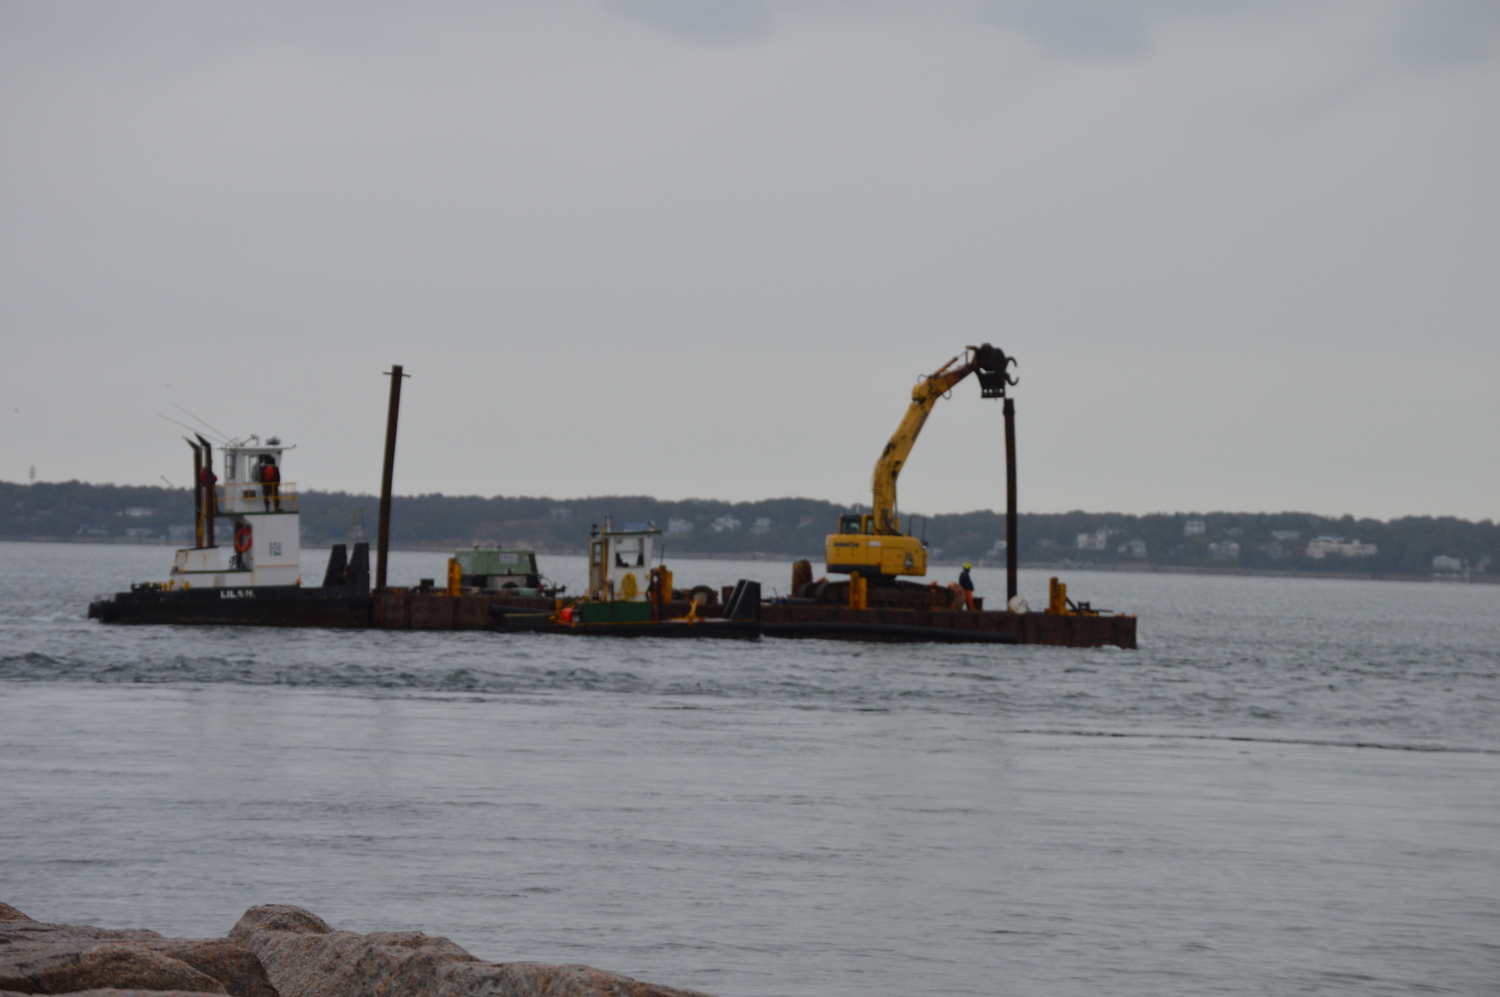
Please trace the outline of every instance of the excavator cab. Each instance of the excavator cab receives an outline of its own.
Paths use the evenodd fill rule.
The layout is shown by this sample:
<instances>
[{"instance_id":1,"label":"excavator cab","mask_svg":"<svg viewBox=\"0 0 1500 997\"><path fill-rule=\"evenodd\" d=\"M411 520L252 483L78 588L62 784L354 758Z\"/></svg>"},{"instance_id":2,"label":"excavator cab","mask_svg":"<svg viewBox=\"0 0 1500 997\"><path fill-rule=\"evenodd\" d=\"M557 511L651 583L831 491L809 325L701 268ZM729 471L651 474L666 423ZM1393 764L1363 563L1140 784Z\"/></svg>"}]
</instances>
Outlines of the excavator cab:
<instances>
[{"instance_id":1,"label":"excavator cab","mask_svg":"<svg viewBox=\"0 0 1500 997\"><path fill-rule=\"evenodd\" d=\"M900 534L876 534L855 529L861 523L848 521L841 516L841 532L827 537L826 543L827 571L861 575L872 580L888 580L903 575L926 575L926 551L918 537ZM867 521L874 517L865 516Z\"/></svg>"},{"instance_id":2,"label":"excavator cab","mask_svg":"<svg viewBox=\"0 0 1500 997\"><path fill-rule=\"evenodd\" d=\"M843 534L852 534L871 533L873 528L873 516L866 514L844 514L840 516L838 533Z\"/></svg>"}]
</instances>

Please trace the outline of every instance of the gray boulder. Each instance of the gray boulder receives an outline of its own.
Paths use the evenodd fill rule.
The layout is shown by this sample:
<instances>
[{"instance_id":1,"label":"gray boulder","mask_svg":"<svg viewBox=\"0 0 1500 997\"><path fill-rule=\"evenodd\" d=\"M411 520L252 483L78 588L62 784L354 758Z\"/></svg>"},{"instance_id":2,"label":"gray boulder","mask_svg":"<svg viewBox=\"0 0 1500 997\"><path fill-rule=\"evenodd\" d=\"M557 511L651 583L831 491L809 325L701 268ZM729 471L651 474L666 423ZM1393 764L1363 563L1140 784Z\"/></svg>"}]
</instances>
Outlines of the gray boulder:
<instances>
[{"instance_id":1,"label":"gray boulder","mask_svg":"<svg viewBox=\"0 0 1500 997\"><path fill-rule=\"evenodd\" d=\"M280 997L253 953L226 939L201 940L166 938L150 930L114 930L82 925L49 924L33 920L10 905L0 904L0 993L75 994L107 990L227 994L233 997Z\"/></svg>"},{"instance_id":2,"label":"gray boulder","mask_svg":"<svg viewBox=\"0 0 1500 997\"><path fill-rule=\"evenodd\" d=\"M262 905L248 910L225 939L171 939L144 929L117 930L39 922L0 902L0 997L28 994L66 994L75 997L185 997L205 994L250 997L709 997L699 993L651 984L581 965L558 966L524 962L493 963L477 959L452 941L418 932L377 932L361 934L333 929L319 917L297 906Z\"/></svg>"},{"instance_id":3,"label":"gray boulder","mask_svg":"<svg viewBox=\"0 0 1500 997\"><path fill-rule=\"evenodd\" d=\"M201 992L194 991L172 990L167 991L132 989L104 988L69 992L68 997L201 997ZM0 990L0 997L30 997L16 991Z\"/></svg>"},{"instance_id":4,"label":"gray boulder","mask_svg":"<svg viewBox=\"0 0 1500 997\"><path fill-rule=\"evenodd\" d=\"M232 929L228 938L256 955L283 997L707 997L700 993L655 985L580 965L557 966L522 962L493 963L477 959L448 939L415 932L377 932L362 934L332 929L321 918L297 906L267 905L251 908Z\"/></svg>"}]
</instances>

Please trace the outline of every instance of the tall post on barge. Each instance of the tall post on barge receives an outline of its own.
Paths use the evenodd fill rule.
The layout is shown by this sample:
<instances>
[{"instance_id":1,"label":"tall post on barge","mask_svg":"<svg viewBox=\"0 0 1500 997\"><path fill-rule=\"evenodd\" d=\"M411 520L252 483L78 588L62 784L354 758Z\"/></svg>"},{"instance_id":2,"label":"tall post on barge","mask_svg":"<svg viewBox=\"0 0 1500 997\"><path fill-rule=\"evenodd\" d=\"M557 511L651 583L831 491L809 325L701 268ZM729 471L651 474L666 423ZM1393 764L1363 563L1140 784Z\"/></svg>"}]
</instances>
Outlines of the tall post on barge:
<instances>
[{"instance_id":1,"label":"tall post on barge","mask_svg":"<svg viewBox=\"0 0 1500 997\"><path fill-rule=\"evenodd\" d=\"M386 373L391 379L379 515L377 545L376 591L384 591L387 586L387 563L394 463L401 388L401 382L406 376L401 365L393 365L392 370Z\"/></svg>"},{"instance_id":2,"label":"tall post on barge","mask_svg":"<svg viewBox=\"0 0 1500 997\"><path fill-rule=\"evenodd\" d=\"M1015 430L1015 411L1013 399L1007 396L1004 400L1003 405L1007 484L1006 528L1007 558L1006 564L1007 606L1018 595L1018 536L1017 481Z\"/></svg>"}]
</instances>

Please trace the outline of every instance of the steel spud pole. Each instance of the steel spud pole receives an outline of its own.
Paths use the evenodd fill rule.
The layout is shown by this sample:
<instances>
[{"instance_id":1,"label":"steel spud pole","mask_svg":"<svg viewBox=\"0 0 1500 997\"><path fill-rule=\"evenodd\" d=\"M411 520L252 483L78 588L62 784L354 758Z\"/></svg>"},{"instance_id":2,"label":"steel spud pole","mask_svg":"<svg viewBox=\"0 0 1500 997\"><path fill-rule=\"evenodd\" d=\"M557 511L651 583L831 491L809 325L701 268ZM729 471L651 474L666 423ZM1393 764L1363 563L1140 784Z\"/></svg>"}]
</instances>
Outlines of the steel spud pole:
<instances>
[{"instance_id":1,"label":"steel spud pole","mask_svg":"<svg viewBox=\"0 0 1500 997\"><path fill-rule=\"evenodd\" d=\"M1006 456L1007 490L1006 532L1007 536L1007 609L1011 600L1018 594L1018 543L1017 484L1014 401L1008 397L1004 400L1003 408Z\"/></svg>"},{"instance_id":2,"label":"steel spud pole","mask_svg":"<svg viewBox=\"0 0 1500 997\"><path fill-rule=\"evenodd\" d=\"M405 376L401 365L393 365L392 370L386 374L391 377L391 381L379 515L377 545L376 591L384 591L387 585L387 562L393 476L401 387L402 380Z\"/></svg>"}]
</instances>

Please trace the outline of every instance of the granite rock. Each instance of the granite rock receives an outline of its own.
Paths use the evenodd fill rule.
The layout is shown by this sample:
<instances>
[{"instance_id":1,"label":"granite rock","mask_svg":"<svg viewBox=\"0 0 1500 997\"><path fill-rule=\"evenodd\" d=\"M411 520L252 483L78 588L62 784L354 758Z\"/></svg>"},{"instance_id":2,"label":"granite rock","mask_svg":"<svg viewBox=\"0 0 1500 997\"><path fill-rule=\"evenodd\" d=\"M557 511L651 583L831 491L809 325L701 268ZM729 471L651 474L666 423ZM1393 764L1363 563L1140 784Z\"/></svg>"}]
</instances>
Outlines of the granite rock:
<instances>
[{"instance_id":1,"label":"granite rock","mask_svg":"<svg viewBox=\"0 0 1500 997\"><path fill-rule=\"evenodd\" d=\"M0 956L0 989L41 994L66 994L112 986L147 991L171 990L226 994L224 985L186 963L142 945L119 941L104 941L79 946L73 945L30 946L17 951L14 946L7 946Z\"/></svg>"},{"instance_id":2,"label":"granite rock","mask_svg":"<svg viewBox=\"0 0 1500 997\"><path fill-rule=\"evenodd\" d=\"M65 997L201 997L201 992L195 991L172 990L164 991L158 990L120 989L111 987L81 991L71 991ZM0 990L0 997L32 997L29 993L5 990Z\"/></svg>"},{"instance_id":3,"label":"granite rock","mask_svg":"<svg viewBox=\"0 0 1500 997\"><path fill-rule=\"evenodd\" d=\"M164 939L160 950L166 955L185 963L222 984L230 997L279 997L259 959L250 951L227 939Z\"/></svg>"},{"instance_id":4,"label":"granite rock","mask_svg":"<svg viewBox=\"0 0 1500 997\"><path fill-rule=\"evenodd\" d=\"M141 929L117 930L36 922L10 905L0 904L0 997L24 994L67 994L76 997L186 997L208 993L240 997L576 997L708 997L695 992L659 986L585 966L516 962L494 963L478 959L448 939L412 931L362 934L334 929L316 915L296 906L270 905L250 908L225 939L172 939Z\"/></svg>"},{"instance_id":5,"label":"granite rock","mask_svg":"<svg viewBox=\"0 0 1500 997\"><path fill-rule=\"evenodd\" d=\"M196 940L164 937L155 932L137 929L115 930L83 925L48 924L34 920L10 905L0 904L0 992L71 994L110 988L146 992L186 992L227 994L236 997L279 997L255 955L227 939Z\"/></svg>"},{"instance_id":6,"label":"granite rock","mask_svg":"<svg viewBox=\"0 0 1500 997\"><path fill-rule=\"evenodd\" d=\"M230 932L230 939L257 955L282 997L571 997L706 997L698 993L651 984L584 966L558 966L521 962L493 963L478 959L450 940L417 932L377 932L362 934L332 929L320 918L297 906L268 905L251 908Z\"/></svg>"}]
</instances>

